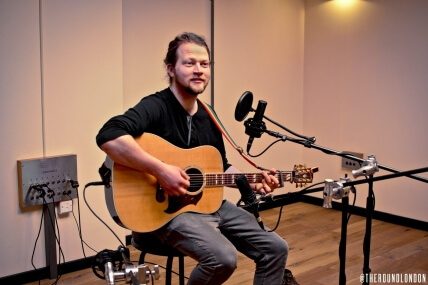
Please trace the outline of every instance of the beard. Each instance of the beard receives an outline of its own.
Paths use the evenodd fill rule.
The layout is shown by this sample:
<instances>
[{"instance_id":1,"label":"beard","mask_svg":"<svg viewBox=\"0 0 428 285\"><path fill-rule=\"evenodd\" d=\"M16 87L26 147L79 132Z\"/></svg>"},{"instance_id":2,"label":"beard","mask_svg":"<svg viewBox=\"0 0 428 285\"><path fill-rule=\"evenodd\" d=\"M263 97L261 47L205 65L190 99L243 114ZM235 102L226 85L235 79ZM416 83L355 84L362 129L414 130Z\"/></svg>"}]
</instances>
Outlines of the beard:
<instances>
[{"instance_id":1,"label":"beard","mask_svg":"<svg viewBox=\"0 0 428 285\"><path fill-rule=\"evenodd\" d=\"M202 86L192 86L192 84L187 85L184 89L188 94L197 96L198 95L204 92L208 84L207 83L203 83L205 84L201 87Z\"/></svg>"},{"instance_id":2,"label":"beard","mask_svg":"<svg viewBox=\"0 0 428 285\"><path fill-rule=\"evenodd\" d=\"M210 81L206 80L202 82L195 83L191 80L187 81L180 78L177 78L176 85L182 90L187 93L187 94L196 96L204 92L209 82Z\"/></svg>"}]
</instances>

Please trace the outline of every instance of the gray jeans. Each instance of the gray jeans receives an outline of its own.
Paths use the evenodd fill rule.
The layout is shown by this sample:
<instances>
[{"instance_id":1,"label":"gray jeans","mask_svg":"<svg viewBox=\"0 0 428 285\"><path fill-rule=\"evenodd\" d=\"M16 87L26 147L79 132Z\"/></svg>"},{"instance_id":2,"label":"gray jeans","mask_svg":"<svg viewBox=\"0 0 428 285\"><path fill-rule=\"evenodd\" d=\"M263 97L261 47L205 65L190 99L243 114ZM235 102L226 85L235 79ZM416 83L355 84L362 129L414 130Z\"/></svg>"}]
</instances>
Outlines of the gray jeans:
<instances>
[{"instance_id":1,"label":"gray jeans","mask_svg":"<svg viewBox=\"0 0 428 285\"><path fill-rule=\"evenodd\" d=\"M193 285L211 284L216 285L224 283L232 274L237 266L237 250L256 262L254 284L261 284L270 285L281 284L288 253L288 244L275 233L262 230L253 215L225 200L219 210L212 214L206 214L184 213L178 216L165 226L155 231L154 234L164 243L171 245L197 261L198 265L194 268L190 275L188 284Z\"/></svg>"}]
</instances>

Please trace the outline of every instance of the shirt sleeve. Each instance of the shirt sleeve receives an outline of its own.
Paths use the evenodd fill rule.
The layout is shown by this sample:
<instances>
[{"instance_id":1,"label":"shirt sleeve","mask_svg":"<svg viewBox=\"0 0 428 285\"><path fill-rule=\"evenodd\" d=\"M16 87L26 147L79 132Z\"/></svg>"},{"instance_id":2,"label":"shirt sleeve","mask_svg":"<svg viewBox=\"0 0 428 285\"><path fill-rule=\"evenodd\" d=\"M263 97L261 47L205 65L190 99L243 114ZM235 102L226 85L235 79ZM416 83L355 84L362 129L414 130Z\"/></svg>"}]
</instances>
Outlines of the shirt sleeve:
<instances>
[{"instance_id":1,"label":"shirt sleeve","mask_svg":"<svg viewBox=\"0 0 428 285\"><path fill-rule=\"evenodd\" d=\"M134 137L138 137L144 133L152 121L157 119L155 117L161 113L159 104L150 96L144 98L135 106L127 110L124 114L112 117L104 124L96 136L96 142L99 147L106 142L117 138L124 135L130 135Z\"/></svg>"}]
</instances>

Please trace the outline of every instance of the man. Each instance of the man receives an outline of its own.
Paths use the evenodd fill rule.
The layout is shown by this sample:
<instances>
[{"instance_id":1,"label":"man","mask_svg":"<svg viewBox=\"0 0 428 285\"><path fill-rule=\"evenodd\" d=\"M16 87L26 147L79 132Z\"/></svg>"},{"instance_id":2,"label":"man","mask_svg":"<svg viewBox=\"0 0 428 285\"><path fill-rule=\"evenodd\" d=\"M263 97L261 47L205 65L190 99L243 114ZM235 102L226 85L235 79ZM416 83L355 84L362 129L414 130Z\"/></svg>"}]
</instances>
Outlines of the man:
<instances>
[{"instance_id":1,"label":"man","mask_svg":"<svg viewBox=\"0 0 428 285\"><path fill-rule=\"evenodd\" d=\"M111 118L102 128L97 136L97 143L109 156L115 162L154 176L161 187L169 196L183 196L190 185L188 174L180 167L167 164L143 150L134 139L146 132L160 136L175 146L186 149L204 145L211 145L218 149L222 157L224 172L240 172L227 161L222 135L197 98L205 89L210 79L210 54L209 49L203 37L190 33L183 33L170 42L167 54L164 61L170 84L168 88L142 99L135 107L130 109L122 115ZM256 265L254 284L282 284L288 249L287 243L275 233L262 230L253 215L227 201L223 201L222 205L215 213L209 214L186 212L179 215L165 225L151 233L164 243L172 246L199 262L191 273L188 284L222 284L230 277L237 265L236 249L255 261ZM278 187L279 181L274 175L275 169L271 169L270 174L263 172L263 182L250 185L254 191L269 193Z\"/></svg>"}]
</instances>

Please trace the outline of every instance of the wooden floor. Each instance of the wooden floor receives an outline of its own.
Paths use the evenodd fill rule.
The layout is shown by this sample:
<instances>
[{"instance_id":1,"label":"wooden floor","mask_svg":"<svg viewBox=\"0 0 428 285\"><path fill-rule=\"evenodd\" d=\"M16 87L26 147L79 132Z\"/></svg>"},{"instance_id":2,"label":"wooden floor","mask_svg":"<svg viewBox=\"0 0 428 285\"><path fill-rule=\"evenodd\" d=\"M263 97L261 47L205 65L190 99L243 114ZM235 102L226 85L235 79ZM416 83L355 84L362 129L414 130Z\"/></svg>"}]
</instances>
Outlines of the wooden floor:
<instances>
[{"instance_id":1,"label":"wooden floor","mask_svg":"<svg viewBox=\"0 0 428 285\"><path fill-rule=\"evenodd\" d=\"M304 203L296 203L283 207L281 222L276 232L287 240L290 250L287 265L301 285L330 285L339 283L339 256L338 252L341 229L341 211L328 210L321 207ZM428 232L373 220L370 259L370 266L372 273L381 274L387 273L400 274L416 274L420 273L428 275ZM353 215L348 223L346 270L347 284L361 284L359 280L364 263L363 248L363 240L365 232L365 218ZM239 255L238 268L225 284L232 285L251 285L254 268L254 263L243 255ZM77 285L94 284L106 284L105 280L98 279L93 273L91 269L87 269L62 276L57 284L73 284ZM280 208L260 212L266 226L272 227L276 224ZM148 255L145 260L165 267L166 260L162 257ZM187 277L195 265L194 261L186 257L185 262L185 273ZM154 284L165 284L165 270L161 268L161 277ZM138 251L131 247L131 258L137 265ZM40 285L52 284L53 280L41 280ZM173 274L173 284L178 284L178 277ZM125 281L116 281L115 284L125 284ZM175 270L177 270L177 260L175 260ZM39 282L28 283L35 285Z\"/></svg>"}]
</instances>

